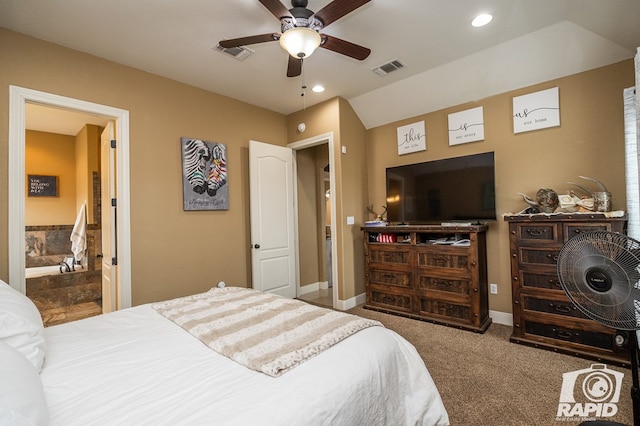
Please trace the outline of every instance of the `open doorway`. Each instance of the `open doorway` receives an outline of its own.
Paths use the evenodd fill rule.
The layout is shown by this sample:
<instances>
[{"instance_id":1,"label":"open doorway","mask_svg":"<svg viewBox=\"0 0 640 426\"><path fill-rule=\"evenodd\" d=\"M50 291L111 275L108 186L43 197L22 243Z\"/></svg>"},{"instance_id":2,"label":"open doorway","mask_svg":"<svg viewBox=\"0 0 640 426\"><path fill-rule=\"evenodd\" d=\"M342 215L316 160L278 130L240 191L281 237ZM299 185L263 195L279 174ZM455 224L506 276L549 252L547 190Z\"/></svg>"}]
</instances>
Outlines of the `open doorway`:
<instances>
[{"instance_id":1,"label":"open doorway","mask_svg":"<svg viewBox=\"0 0 640 426\"><path fill-rule=\"evenodd\" d=\"M335 193L334 189L335 175L334 170L333 137L332 132L288 145L295 151L296 205L298 211L297 230L298 284L297 298L308 302L327 307L336 307L338 293L336 264L334 260L337 244L335 226Z\"/></svg>"},{"instance_id":2,"label":"open doorway","mask_svg":"<svg viewBox=\"0 0 640 426\"><path fill-rule=\"evenodd\" d=\"M26 295L34 302L41 314L45 327L84 318L102 313L102 283L100 254L102 250L102 229L101 222L102 210L100 153L100 136L110 120L104 117L69 111L53 107L27 103L25 107L25 169L27 176L27 194L25 201L25 279Z\"/></svg>"},{"instance_id":3,"label":"open doorway","mask_svg":"<svg viewBox=\"0 0 640 426\"><path fill-rule=\"evenodd\" d=\"M27 179L25 167L25 144L27 105L31 104L100 117L115 122L116 131L115 138L120 145L116 153L118 207L117 217L118 225L117 246L120 266L117 272L117 296L112 309L119 309L131 306L130 231L129 206L129 130L128 111L74 99L18 87L10 85L9 138L9 280L10 285L19 291L26 293L25 246L26 238L25 229L25 209L27 190Z\"/></svg>"}]
</instances>

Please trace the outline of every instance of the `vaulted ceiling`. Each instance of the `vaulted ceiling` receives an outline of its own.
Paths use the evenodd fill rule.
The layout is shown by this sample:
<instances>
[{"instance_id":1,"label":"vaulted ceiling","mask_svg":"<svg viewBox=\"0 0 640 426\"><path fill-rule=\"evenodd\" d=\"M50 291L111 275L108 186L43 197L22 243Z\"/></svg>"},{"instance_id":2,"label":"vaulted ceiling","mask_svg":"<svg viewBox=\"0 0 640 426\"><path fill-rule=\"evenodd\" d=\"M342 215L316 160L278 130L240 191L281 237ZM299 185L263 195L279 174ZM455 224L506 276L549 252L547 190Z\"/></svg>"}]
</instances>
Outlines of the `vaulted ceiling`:
<instances>
[{"instance_id":1,"label":"vaulted ceiling","mask_svg":"<svg viewBox=\"0 0 640 426\"><path fill-rule=\"evenodd\" d=\"M256 0L112 0L100 2L81 0L3 0L0 4L0 26L279 112L288 114L337 96L347 99L368 128L532 84L610 64L632 57L640 43L640 0L374 0L327 26L322 32L369 48L373 51L365 61L359 61L321 48L304 61L302 77L286 78L287 54L277 42L250 45L251 55L240 61L214 48L220 40L280 31L280 24L270 12ZM382 77L371 70L392 60L400 60L406 67ZM490 12L495 18L483 28L471 28L470 21L479 12ZM331 0L310 0L308 8L317 11L329 4ZM327 90L319 94L307 89L302 97L302 85L309 87L321 83Z\"/></svg>"}]
</instances>

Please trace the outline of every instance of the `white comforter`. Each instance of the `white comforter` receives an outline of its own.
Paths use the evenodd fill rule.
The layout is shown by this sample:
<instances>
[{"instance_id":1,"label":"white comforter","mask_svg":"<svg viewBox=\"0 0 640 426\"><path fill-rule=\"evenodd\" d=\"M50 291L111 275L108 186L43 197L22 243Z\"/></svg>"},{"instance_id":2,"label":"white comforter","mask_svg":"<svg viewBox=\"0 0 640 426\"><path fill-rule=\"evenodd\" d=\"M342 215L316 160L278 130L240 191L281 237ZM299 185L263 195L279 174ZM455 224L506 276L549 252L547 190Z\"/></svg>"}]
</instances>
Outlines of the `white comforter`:
<instances>
[{"instance_id":1,"label":"white comforter","mask_svg":"<svg viewBox=\"0 0 640 426\"><path fill-rule=\"evenodd\" d=\"M422 361L412 345L392 331L381 327L372 327L359 332L276 379L248 369L214 352L188 333L153 310L149 304L46 329L47 352L41 375L53 425L394 425L448 425L448 417L437 390Z\"/></svg>"}]
</instances>

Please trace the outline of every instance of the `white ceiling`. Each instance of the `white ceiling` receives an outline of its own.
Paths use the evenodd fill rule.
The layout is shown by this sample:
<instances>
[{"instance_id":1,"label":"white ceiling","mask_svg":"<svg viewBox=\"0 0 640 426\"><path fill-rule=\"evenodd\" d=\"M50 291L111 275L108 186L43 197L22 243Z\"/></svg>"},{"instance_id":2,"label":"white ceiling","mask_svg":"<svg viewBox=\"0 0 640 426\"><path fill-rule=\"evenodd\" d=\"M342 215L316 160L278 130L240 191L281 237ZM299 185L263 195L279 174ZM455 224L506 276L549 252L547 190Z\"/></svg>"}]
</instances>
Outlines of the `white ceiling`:
<instances>
[{"instance_id":1,"label":"white ceiling","mask_svg":"<svg viewBox=\"0 0 640 426\"><path fill-rule=\"evenodd\" d=\"M242 62L213 49L219 40L279 31L279 22L256 0L112 0L101 2L81 0L1 0L0 5L0 26L14 30L285 114L290 113L337 96L347 98L367 128L559 77L617 62L632 57L640 43L640 0L373 0L359 9L326 27L322 32L371 48L372 54L361 62L321 48L305 61L303 75L305 85L324 84L328 90L319 95L308 90L301 98L302 78L286 78L286 55L277 42L248 46L255 52ZM370 69L394 59L400 59L407 67L383 77L378 76ZM495 18L488 26L478 29L470 27L470 21L479 12L491 12ZM309 9L318 11L331 0L310 0Z\"/></svg>"}]
</instances>

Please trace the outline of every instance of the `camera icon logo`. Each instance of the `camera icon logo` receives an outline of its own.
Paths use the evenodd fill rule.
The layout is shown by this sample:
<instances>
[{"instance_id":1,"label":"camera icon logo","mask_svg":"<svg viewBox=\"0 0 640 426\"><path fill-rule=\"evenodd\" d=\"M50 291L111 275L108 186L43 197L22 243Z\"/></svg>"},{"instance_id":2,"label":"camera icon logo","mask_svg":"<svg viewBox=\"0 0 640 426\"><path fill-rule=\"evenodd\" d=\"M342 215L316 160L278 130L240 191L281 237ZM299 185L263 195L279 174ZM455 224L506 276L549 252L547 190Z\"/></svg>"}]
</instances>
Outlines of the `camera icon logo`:
<instances>
[{"instance_id":1,"label":"camera icon logo","mask_svg":"<svg viewBox=\"0 0 640 426\"><path fill-rule=\"evenodd\" d=\"M592 364L590 368L564 373L558 408L557 417L588 417L592 416L599 417L611 417L617 413L617 405L620 395L624 373L610 369L604 364Z\"/></svg>"}]
</instances>

